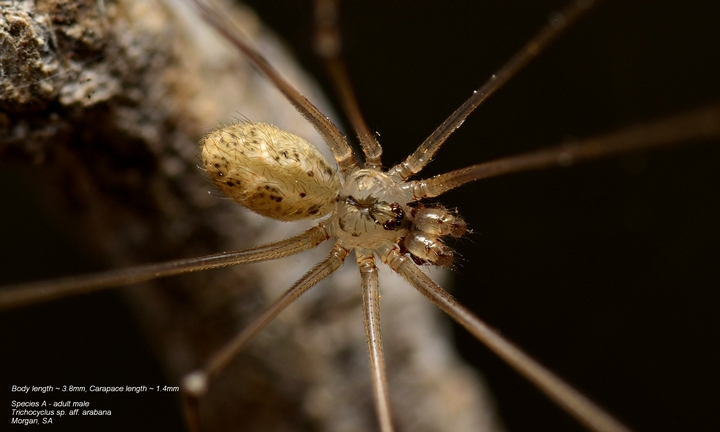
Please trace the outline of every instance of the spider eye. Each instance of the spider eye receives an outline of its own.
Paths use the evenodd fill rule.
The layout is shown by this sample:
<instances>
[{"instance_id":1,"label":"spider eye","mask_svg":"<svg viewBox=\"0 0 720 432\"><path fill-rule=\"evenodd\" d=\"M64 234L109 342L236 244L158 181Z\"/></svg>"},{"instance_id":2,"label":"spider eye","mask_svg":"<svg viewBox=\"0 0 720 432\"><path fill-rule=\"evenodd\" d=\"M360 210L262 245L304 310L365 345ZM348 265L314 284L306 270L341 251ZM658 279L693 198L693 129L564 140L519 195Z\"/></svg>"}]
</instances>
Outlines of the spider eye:
<instances>
[{"instance_id":1,"label":"spider eye","mask_svg":"<svg viewBox=\"0 0 720 432\"><path fill-rule=\"evenodd\" d=\"M383 225L383 228L387 230L395 230L393 229L397 228L397 224L395 220L388 220L390 221L386 221Z\"/></svg>"}]
</instances>

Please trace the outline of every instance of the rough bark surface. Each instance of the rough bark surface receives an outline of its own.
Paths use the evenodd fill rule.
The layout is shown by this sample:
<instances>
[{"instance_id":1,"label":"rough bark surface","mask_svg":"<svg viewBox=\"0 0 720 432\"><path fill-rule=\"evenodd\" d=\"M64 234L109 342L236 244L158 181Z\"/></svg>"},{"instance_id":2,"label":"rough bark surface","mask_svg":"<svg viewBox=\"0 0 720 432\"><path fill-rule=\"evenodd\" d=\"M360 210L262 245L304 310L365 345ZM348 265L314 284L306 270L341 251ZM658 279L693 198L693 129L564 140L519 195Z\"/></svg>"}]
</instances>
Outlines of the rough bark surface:
<instances>
[{"instance_id":1,"label":"rough bark surface","mask_svg":"<svg viewBox=\"0 0 720 432\"><path fill-rule=\"evenodd\" d=\"M20 165L32 177L36 177L56 211L81 228L76 232L111 268L199 255L257 245L299 232L304 227L273 222L248 213L212 190L198 164L196 142L203 132L236 114L268 122L319 143L311 127L257 74L179 1L140 1L48 0L37 2L2 2L1 40L3 77L0 86L0 159ZM208 430L296 430L359 431L376 429L360 308L359 279L351 261L332 278L316 288L263 332L217 381L202 404L203 423ZM325 254L326 247L316 251L276 262L177 277L129 289L129 298L172 383L195 368ZM411 290L385 290L383 331L393 406L400 431L485 430L498 424L478 378L459 361L447 341L447 333L432 306ZM234 8L233 17L280 71L315 102L319 98L252 13ZM386 287L403 283L382 273L381 284Z\"/></svg>"}]
</instances>

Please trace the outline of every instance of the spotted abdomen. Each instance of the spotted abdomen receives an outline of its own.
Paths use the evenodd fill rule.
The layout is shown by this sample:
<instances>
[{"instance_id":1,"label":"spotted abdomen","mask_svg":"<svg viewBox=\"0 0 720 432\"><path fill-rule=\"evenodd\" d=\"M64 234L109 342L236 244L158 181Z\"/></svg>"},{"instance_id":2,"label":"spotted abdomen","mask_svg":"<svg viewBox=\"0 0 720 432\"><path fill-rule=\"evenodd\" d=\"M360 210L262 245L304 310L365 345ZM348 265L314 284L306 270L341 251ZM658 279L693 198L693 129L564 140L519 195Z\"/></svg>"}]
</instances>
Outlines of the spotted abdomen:
<instances>
[{"instance_id":1,"label":"spotted abdomen","mask_svg":"<svg viewBox=\"0 0 720 432\"><path fill-rule=\"evenodd\" d=\"M201 141L201 149L204 165L210 177L228 196L249 209L264 216L284 221L319 218L331 212L337 195L341 187L341 182L335 171L316 148L301 138L268 124L244 122L217 128L205 135Z\"/></svg>"}]
</instances>

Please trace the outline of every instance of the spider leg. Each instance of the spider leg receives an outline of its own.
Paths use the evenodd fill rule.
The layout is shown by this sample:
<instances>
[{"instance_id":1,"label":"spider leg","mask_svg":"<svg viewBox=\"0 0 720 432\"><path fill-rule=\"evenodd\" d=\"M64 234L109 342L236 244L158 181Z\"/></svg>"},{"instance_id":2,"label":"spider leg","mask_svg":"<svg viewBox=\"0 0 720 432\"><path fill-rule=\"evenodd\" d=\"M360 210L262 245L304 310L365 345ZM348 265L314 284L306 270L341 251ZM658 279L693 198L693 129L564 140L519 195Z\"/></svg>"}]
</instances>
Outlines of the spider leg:
<instances>
[{"instance_id":1,"label":"spider leg","mask_svg":"<svg viewBox=\"0 0 720 432\"><path fill-rule=\"evenodd\" d=\"M393 432L389 395L387 384L380 326L380 294L378 282L378 273L373 254L366 252L356 251L358 264L361 274L364 321L375 397L376 410L382 432Z\"/></svg>"},{"instance_id":2,"label":"spider leg","mask_svg":"<svg viewBox=\"0 0 720 432\"><path fill-rule=\"evenodd\" d=\"M593 402L562 380L506 339L461 305L448 293L435 283L408 258L402 255L396 250L386 250L381 258L416 289L455 320L517 371L535 385L577 420L591 429L604 432L617 431L629 431L629 429Z\"/></svg>"},{"instance_id":3,"label":"spider leg","mask_svg":"<svg viewBox=\"0 0 720 432\"><path fill-rule=\"evenodd\" d=\"M550 22L528 41L524 47L518 52L469 98L457 109L408 157L402 162L391 168L388 173L406 179L421 171L451 134L460 127L467 117L487 98L513 77L535 57L554 41L566 28L578 21L593 4L594 0L576 0L559 12L551 14Z\"/></svg>"},{"instance_id":4,"label":"spider leg","mask_svg":"<svg viewBox=\"0 0 720 432\"><path fill-rule=\"evenodd\" d=\"M381 169L381 162L382 148L375 137L369 129L362 115L352 88L344 62L341 56L342 43L337 22L338 16L338 6L339 0L317 0L315 10L316 31L315 42L315 49L319 56L324 59L332 81L338 94L344 110L357 135L365 157L365 168Z\"/></svg>"},{"instance_id":5,"label":"spider leg","mask_svg":"<svg viewBox=\"0 0 720 432\"><path fill-rule=\"evenodd\" d=\"M239 34L232 24L204 0L192 0L201 17L228 41L245 55L252 63L258 69L279 89L288 100L313 126L317 130L329 147L342 172L355 168L357 163L350 147L339 129L316 107L283 78L258 51L248 45Z\"/></svg>"},{"instance_id":6,"label":"spider leg","mask_svg":"<svg viewBox=\"0 0 720 432\"><path fill-rule=\"evenodd\" d=\"M185 400L186 412L191 431L199 430L199 416L198 407L199 399L206 393L209 381L217 376L228 364L247 344L251 339L289 305L312 287L327 277L342 265L349 252L346 248L336 244L328 256L297 281L281 296L272 303L242 331L211 357L204 368L194 371L183 378L181 386Z\"/></svg>"},{"instance_id":7,"label":"spider leg","mask_svg":"<svg viewBox=\"0 0 720 432\"><path fill-rule=\"evenodd\" d=\"M507 174L548 168L559 166L568 166L577 162L585 162L649 148L663 147L675 144L720 137L720 105L713 105L686 113L672 116L644 124L581 141L577 144L553 147L533 152L482 163L436 176L426 180L410 181L407 185L415 200L434 197L472 181Z\"/></svg>"},{"instance_id":8,"label":"spider leg","mask_svg":"<svg viewBox=\"0 0 720 432\"><path fill-rule=\"evenodd\" d=\"M178 260L89 275L4 287L0 292L0 310L4 310L81 294L184 273L240 264L245 264L282 258L311 249L329 238L325 227L321 224L300 234L284 240L252 248L215 254L194 258Z\"/></svg>"}]
</instances>

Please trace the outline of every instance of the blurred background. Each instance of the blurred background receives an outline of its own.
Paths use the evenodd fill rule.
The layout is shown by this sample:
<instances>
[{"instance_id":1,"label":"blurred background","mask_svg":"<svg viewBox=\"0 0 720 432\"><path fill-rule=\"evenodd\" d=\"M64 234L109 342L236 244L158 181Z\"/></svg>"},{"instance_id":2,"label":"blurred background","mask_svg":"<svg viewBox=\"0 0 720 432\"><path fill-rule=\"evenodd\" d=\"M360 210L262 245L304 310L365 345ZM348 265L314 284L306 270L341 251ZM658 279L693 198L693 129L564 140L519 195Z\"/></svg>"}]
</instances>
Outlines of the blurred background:
<instances>
[{"instance_id":1,"label":"blurred background","mask_svg":"<svg viewBox=\"0 0 720 432\"><path fill-rule=\"evenodd\" d=\"M474 232L454 245L459 252L452 293L473 312L636 430L719 430L720 421L717 416L720 354L720 226L720 140L569 167L487 180L460 188L436 201L458 209ZM607 1L600 5L477 110L449 140L422 177L501 157L588 137L720 101L720 34L717 27L720 6L717 2ZM538 30L565 1L397 2L347 2L341 6L344 51L352 81L370 129L379 132L388 168L406 156ZM83 257L64 221L43 213L28 191L3 166L0 244L2 283L93 270L97 265ZM148 381L161 379L151 356L137 354L146 348L126 312L116 306L111 293L98 295L108 306L88 306L83 298L63 301L61 307L44 306L3 315L2 331L6 349L13 350L20 334L54 313L52 332L73 334L79 350L91 338L116 339L118 352L98 353L112 357L129 351L126 371L100 371L108 380L140 379L138 371L151 370ZM454 341L465 359L483 373L495 394L502 418L510 431L571 431L584 429L459 327ZM250 1L261 18L284 38L307 70L332 94L322 67L312 51L312 5L310 1L274 2ZM37 342L37 356L54 354L52 338ZM142 403L163 404L173 411L175 401L166 397ZM87 318L89 307L91 320L71 327L78 317ZM170 424L159 415L164 429L182 426ZM408 289L404 286L384 286L383 290ZM102 356L87 362L103 365Z\"/></svg>"}]
</instances>

